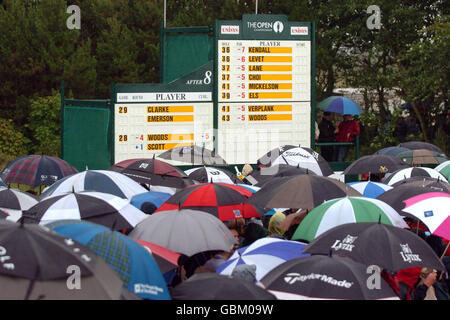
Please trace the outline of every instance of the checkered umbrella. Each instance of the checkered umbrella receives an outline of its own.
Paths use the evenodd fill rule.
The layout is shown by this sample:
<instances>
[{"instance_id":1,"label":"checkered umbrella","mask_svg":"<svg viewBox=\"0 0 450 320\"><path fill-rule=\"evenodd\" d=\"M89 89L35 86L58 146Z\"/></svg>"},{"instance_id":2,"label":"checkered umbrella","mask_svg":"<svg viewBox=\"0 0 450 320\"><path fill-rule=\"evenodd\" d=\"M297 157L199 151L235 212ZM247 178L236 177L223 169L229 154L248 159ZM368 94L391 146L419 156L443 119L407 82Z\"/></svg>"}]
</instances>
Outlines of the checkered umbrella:
<instances>
[{"instance_id":1,"label":"checkered umbrella","mask_svg":"<svg viewBox=\"0 0 450 320\"><path fill-rule=\"evenodd\" d=\"M57 157L41 155L30 155L26 156L20 157L9 162L0 174L0 178L6 183L8 184L12 183L23 184L33 187L44 185L49 186L53 184L58 180L64 177L77 173L77 170L65 161Z\"/></svg>"},{"instance_id":2,"label":"checkered umbrella","mask_svg":"<svg viewBox=\"0 0 450 320\"><path fill-rule=\"evenodd\" d=\"M114 269L123 281L126 288L143 299L162 300L170 300L170 296L165 281L157 264L150 253L140 245L128 237L118 232L113 231L103 226L98 225L82 221L75 221L68 220L51 223L46 226L64 237L68 237L84 245L101 257L110 266Z\"/></svg>"},{"instance_id":3,"label":"checkered umbrella","mask_svg":"<svg viewBox=\"0 0 450 320\"><path fill-rule=\"evenodd\" d=\"M29 209L23 212L22 218L25 223L38 223L42 225L58 220L76 219L77 220L85 220L102 225L115 230L132 229L147 216L144 213L132 205L128 200L120 198L110 194L97 192L80 192L78 193L72 193L48 198L43 200Z\"/></svg>"}]
</instances>

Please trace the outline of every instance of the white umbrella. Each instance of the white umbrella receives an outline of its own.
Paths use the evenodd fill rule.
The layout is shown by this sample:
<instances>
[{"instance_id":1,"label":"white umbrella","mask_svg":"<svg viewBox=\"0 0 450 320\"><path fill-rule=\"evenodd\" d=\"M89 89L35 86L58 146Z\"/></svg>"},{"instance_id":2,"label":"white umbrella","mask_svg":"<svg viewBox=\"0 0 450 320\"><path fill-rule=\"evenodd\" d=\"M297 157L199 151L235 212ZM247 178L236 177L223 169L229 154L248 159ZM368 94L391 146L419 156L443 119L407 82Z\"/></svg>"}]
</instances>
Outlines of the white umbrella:
<instances>
[{"instance_id":1,"label":"white umbrella","mask_svg":"<svg viewBox=\"0 0 450 320\"><path fill-rule=\"evenodd\" d=\"M233 174L227 170L213 167L208 167L204 166L206 167L201 167L189 169L184 172L192 179L197 181L201 183L208 183L212 182L217 183L217 182L222 183L234 184L237 182L237 178Z\"/></svg>"},{"instance_id":2,"label":"white umbrella","mask_svg":"<svg viewBox=\"0 0 450 320\"><path fill-rule=\"evenodd\" d=\"M385 177L382 182L389 185L393 185L395 183L409 178L418 176L427 177L438 178L442 181L448 180L440 173L436 170L431 168L423 167L409 167L411 168L400 169Z\"/></svg>"},{"instance_id":3,"label":"white umbrella","mask_svg":"<svg viewBox=\"0 0 450 320\"><path fill-rule=\"evenodd\" d=\"M32 195L13 188L0 187L0 208L9 215L6 220L10 220L16 222L19 220L22 215L22 211L26 210L38 203L39 201Z\"/></svg>"}]
</instances>

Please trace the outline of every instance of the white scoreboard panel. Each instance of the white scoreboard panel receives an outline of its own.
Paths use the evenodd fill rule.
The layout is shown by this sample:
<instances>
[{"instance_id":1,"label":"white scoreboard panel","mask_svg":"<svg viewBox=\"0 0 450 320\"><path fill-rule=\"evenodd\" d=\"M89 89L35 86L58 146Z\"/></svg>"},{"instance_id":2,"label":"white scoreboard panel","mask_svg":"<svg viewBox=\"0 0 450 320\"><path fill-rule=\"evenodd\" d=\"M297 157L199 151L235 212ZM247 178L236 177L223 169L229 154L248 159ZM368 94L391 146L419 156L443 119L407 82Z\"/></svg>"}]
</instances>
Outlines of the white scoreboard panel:
<instances>
[{"instance_id":1,"label":"white scoreboard panel","mask_svg":"<svg viewBox=\"0 0 450 320\"><path fill-rule=\"evenodd\" d=\"M228 163L256 163L256 160L271 149L287 144L310 146L311 104L311 46L310 41L280 41L240 40L218 40L218 150Z\"/></svg>"},{"instance_id":2,"label":"white scoreboard panel","mask_svg":"<svg viewBox=\"0 0 450 320\"><path fill-rule=\"evenodd\" d=\"M158 103L150 102L148 103L119 103L115 104L115 131L114 135L115 143L115 163L128 159L135 158L148 158L159 154L178 146L199 145L211 149L213 148L213 102L178 102Z\"/></svg>"}]
</instances>

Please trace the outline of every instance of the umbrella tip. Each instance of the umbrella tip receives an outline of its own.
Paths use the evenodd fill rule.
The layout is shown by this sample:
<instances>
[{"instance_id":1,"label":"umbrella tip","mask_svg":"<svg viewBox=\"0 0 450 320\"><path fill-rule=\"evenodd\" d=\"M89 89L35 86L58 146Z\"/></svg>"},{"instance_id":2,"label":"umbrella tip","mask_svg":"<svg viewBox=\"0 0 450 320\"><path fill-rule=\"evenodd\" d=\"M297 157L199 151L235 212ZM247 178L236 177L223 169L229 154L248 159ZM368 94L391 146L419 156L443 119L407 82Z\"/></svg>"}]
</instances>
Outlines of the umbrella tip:
<instances>
[{"instance_id":1,"label":"umbrella tip","mask_svg":"<svg viewBox=\"0 0 450 320\"><path fill-rule=\"evenodd\" d=\"M331 248L330 248L328 256L331 257L332 257L333 253Z\"/></svg>"},{"instance_id":2,"label":"umbrella tip","mask_svg":"<svg viewBox=\"0 0 450 320\"><path fill-rule=\"evenodd\" d=\"M381 214L379 214L378 224L382 223L381 222Z\"/></svg>"}]
</instances>

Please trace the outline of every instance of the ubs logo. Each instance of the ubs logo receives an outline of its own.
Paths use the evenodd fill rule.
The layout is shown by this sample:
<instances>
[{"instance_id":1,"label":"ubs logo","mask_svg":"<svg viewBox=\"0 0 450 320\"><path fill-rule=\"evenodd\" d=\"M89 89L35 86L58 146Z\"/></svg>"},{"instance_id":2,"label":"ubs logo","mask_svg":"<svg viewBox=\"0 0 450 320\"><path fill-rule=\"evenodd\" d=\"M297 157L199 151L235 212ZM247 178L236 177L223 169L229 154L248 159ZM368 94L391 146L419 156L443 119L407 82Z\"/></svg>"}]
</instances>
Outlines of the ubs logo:
<instances>
[{"instance_id":1,"label":"ubs logo","mask_svg":"<svg viewBox=\"0 0 450 320\"><path fill-rule=\"evenodd\" d=\"M284 26L282 22L278 21L276 21L273 25L273 29L275 33L282 33L282 32L284 28Z\"/></svg>"}]
</instances>

